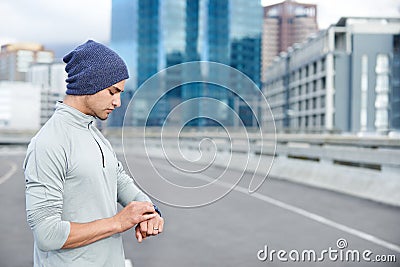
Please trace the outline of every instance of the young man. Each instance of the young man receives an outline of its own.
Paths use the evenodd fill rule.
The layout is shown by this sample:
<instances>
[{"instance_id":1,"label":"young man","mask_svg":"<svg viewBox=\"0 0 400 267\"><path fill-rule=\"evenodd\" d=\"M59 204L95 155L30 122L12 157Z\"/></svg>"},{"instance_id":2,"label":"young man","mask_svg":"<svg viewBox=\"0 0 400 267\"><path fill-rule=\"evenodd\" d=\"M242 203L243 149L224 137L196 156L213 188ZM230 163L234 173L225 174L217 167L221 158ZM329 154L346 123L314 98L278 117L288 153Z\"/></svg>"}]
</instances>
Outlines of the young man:
<instances>
[{"instance_id":1,"label":"young man","mask_svg":"<svg viewBox=\"0 0 400 267\"><path fill-rule=\"evenodd\" d=\"M145 237L162 233L164 221L157 208L144 193L135 186L132 179L125 173L110 144L94 125L95 118L105 120L114 109L120 106L120 95L124 90L125 80L129 78L127 68L123 61L115 52L103 45L91 40L79 46L63 58L68 75L66 96L63 102L58 103L54 114L30 142L24 164L26 183L26 202L27 220L34 233L34 266L124 266L124 254L121 233L136 226L136 237L140 243ZM125 207L119 213L117 210L117 201Z\"/></svg>"}]
</instances>

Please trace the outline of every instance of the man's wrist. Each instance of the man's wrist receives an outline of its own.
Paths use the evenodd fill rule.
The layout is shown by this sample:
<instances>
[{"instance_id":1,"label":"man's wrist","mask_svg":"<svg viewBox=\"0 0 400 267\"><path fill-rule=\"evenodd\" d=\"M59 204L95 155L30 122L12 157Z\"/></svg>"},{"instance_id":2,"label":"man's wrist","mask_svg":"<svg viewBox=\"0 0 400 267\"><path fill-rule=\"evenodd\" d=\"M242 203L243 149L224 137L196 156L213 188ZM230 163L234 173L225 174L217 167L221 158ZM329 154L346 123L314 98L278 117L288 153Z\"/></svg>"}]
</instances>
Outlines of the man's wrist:
<instances>
[{"instance_id":1,"label":"man's wrist","mask_svg":"<svg viewBox=\"0 0 400 267\"><path fill-rule=\"evenodd\" d=\"M121 224L116 217L117 216L112 216L114 217L108 218L109 222L110 220L111 230L114 234L123 232L122 226Z\"/></svg>"}]
</instances>

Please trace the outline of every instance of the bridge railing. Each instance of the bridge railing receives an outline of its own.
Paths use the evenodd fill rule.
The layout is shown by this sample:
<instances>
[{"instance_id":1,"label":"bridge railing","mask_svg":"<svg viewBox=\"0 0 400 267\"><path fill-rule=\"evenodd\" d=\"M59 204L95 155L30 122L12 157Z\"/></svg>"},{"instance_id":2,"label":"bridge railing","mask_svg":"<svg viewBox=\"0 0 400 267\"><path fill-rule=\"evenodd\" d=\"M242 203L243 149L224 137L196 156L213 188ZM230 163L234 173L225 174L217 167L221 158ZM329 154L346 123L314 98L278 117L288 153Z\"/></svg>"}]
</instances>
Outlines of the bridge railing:
<instances>
[{"instance_id":1,"label":"bridge railing","mask_svg":"<svg viewBox=\"0 0 400 267\"><path fill-rule=\"evenodd\" d=\"M221 150L226 150L237 153L249 153L260 154L268 156L283 157L316 162L330 162L334 164L379 170L390 168L399 168L399 176L400 174L400 139L383 136L374 136L364 137L354 136L332 135L309 134L305 135L291 134L279 134L275 136L270 134L232 133L228 136L224 133L218 132L182 132L179 136L180 144L192 149L198 149L198 143L205 138L209 138L224 145L217 146ZM161 138L161 133L150 132L145 136L149 140L154 140L154 144L158 143ZM165 132L162 134L163 142L168 143L168 140L175 140L177 137ZM139 137L136 134L132 134L131 138ZM126 135L125 141L129 139Z\"/></svg>"},{"instance_id":2,"label":"bridge railing","mask_svg":"<svg viewBox=\"0 0 400 267\"><path fill-rule=\"evenodd\" d=\"M248 155L253 155L250 159L256 160L258 156L266 158L273 158L272 168L268 174L272 177L284 179L337 191L393 205L400 206L400 139L384 136L368 136L305 134L281 134L275 135L254 133L232 132L229 135L225 132L182 132L177 136L166 131L162 133L155 131L148 131L146 135L146 146L160 151L152 155L163 157L163 149L179 145L181 149L186 149L190 151L197 151L202 148L202 154L213 150L213 145L201 140L212 139L217 150L226 154L233 153L243 155L243 160L248 160ZM131 132L125 132L124 139L124 144L134 147L137 143L143 143L143 133ZM115 141L120 142L120 136L110 134ZM250 163L248 171L255 171ZM229 168L235 168L235 164L231 164ZM227 160L219 163L223 165Z\"/></svg>"},{"instance_id":3,"label":"bridge railing","mask_svg":"<svg viewBox=\"0 0 400 267\"><path fill-rule=\"evenodd\" d=\"M164 130L161 135L160 129L151 128L145 134L146 146L159 150L156 154L162 157L161 138L165 147L179 145L181 149L192 151L203 149L207 151L217 150L226 154L232 153L243 155L243 160L248 159L250 154L253 161L257 156L269 159L273 158L273 164L270 171L266 165L264 169L272 177L285 179L333 190L394 205L400 206L400 139L386 136L369 136L309 134L283 134L273 135L256 132L245 132L225 131L182 131L178 135L173 131ZM122 129L107 129L104 132L116 149L121 149L123 144L133 148L143 143L143 129L125 129L122 142ZM32 133L9 133L0 135L0 146L10 145L26 146L33 135ZM247 171L260 171L252 168L250 163ZM212 140L213 144L201 141L206 139ZM228 161L222 161L222 165Z\"/></svg>"}]
</instances>

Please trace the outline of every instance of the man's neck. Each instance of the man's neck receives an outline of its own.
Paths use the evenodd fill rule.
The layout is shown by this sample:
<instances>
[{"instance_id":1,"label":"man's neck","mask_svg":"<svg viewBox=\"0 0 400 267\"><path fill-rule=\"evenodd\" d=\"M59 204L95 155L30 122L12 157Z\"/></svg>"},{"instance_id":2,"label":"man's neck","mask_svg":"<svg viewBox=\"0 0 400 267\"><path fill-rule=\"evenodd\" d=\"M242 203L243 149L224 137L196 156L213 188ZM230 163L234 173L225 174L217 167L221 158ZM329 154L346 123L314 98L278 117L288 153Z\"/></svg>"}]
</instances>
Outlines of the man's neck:
<instances>
[{"instance_id":1,"label":"man's neck","mask_svg":"<svg viewBox=\"0 0 400 267\"><path fill-rule=\"evenodd\" d=\"M88 109L84 103L85 101L85 96L83 95L66 95L64 98L63 103L74 108L87 115L91 115L90 111Z\"/></svg>"}]
</instances>

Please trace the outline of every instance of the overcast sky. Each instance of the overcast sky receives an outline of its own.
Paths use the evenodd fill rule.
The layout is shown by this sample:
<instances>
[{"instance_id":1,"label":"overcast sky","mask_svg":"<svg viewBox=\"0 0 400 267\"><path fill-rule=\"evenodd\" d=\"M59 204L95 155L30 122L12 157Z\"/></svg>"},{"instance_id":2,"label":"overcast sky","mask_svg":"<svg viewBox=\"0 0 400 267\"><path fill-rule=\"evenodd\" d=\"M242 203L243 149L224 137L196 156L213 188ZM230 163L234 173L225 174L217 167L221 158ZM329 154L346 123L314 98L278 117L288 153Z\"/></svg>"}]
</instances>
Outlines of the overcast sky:
<instances>
[{"instance_id":1,"label":"overcast sky","mask_svg":"<svg viewBox=\"0 0 400 267\"><path fill-rule=\"evenodd\" d=\"M104 42L108 42L110 34L111 0L0 0L0 44L11 42L37 42L46 44L67 43L74 43L79 44L90 38ZM343 16L379 16L400 17L400 0L305 0L297 2L318 4L318 19L319 27L323 29L336 22ZM263 0L263 4L277 3L282 1Z\"/></svg>"}]
</instances>

